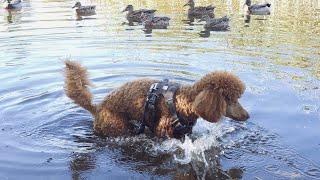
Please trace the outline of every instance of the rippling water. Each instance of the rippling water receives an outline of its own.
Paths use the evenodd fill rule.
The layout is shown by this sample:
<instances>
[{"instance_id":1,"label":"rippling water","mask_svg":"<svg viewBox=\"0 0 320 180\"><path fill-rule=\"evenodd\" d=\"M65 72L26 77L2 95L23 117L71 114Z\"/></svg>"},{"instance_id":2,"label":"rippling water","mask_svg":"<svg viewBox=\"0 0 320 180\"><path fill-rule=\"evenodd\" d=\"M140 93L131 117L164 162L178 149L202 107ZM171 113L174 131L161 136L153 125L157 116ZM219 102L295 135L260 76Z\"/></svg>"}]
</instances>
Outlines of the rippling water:
<instances>
[{"instance_id":1,"label":"rippling water","mask_svg":"<svg viewBox=\"0 0 320 180\"><path fill-rule=\"evenodd\" d=\"M272 1L272 14L267 17L252 16L250 23L245 24L242 15L242 1L215 1L217 16L229 15L231 19L231 30L227 32L213 32L203 34L203 27L201 23L186 24L186 9L182 7L185 1L174 0L166 2L162 1L85 1L86 5L92 3L97 5L97 15L78 20L71 8L74 2L57 0L35 1L25 0L21 12L11 12L1 9L0 28L0 152L0 179L69 179L79 179L132 178L141 179L154 177L158 178L193 179L228 179L232 178L255 179L320 179L320 143L319 139L320 115L320 89L319 85L320 73L320 2L316 0L287 0ZM91 89L95 96L95 102L100 102L105 95L125 82L141 77L168 78L184 83L191 83L210 71L219 70L227 70L235 73L246 83L247 89L241 100L242 104L250 111L251 117L247 123L237 123L225 118L219 124L211 124L199 120L191 137L187 137L184 143L176 140L159 141L142 135L130 138L101 139L93 135L92 118L89 113L72 103L63 93L63 60L67 58L75 59L88 67L91 79L96 86ZM125 17L120 11L128 4L132 4L136 7L155 8L160 15L169 15L172 19L167 30L156 30L146 33L141 26L124 26ZM198 0L197 4L205 5L212 2Z\"/></svg>"}]
</instances>

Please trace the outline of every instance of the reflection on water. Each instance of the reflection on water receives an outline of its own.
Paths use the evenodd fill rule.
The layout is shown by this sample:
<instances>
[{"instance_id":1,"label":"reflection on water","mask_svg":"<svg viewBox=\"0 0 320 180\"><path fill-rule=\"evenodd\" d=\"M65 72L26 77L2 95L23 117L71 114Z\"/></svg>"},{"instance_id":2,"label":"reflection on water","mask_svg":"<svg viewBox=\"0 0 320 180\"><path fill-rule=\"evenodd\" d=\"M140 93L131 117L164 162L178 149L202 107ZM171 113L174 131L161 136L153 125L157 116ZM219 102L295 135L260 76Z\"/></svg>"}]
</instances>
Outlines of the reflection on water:
<instances>
[{"instance_id":1,"label":"reflection on water","mask_svg":"<svg viewBox=\"0 0 320 180\"><path fill-rule=\"evenodd\" d=\"M49 177L55 179L96 179L115 178L126 179L130 178L143 179L155 178L196 179L227 179L234 178L253 179L320 179L319 139L314 138L319 136L320 86L320 42L320 4L318 0L302 1L289 0L271 1L271 16L248 16L243 13L243 1L214 1L216 18L226 15L231 18L229 32L211 32L203 30L204 23L188 17L184 0L162 1L95 1L89 3L97 5L96 15L79 19L71 8L74 3L60 0L35 1L23 1L23 8L19 11L0 10L0 78L0 179L43 179ZM135 137L104 139L94 136L92 132L92 116L71 102L64 94L62 70L64 57L70 57L79 61L90 69L90 77L96 86L92 90L96 98L95 102L101 102L106 94L128 81L142 77L150 77L158 79L169 78L182 83L191 83L213 70L227 70L236 73L246 83L247 89L240 102L250 111L251 119L243 124L224 119L220 124L210 124L199 120L191 137L187 137L185 141L169 140L163 141L143 135ZM129 26L122 11L129 3L138 8L157 9L156 16L168 15L171 19L167 29L146 29L141 25ZM207 5L213 2L205 0L197 0L196 6Z\"/></svg>"}]
</instances>

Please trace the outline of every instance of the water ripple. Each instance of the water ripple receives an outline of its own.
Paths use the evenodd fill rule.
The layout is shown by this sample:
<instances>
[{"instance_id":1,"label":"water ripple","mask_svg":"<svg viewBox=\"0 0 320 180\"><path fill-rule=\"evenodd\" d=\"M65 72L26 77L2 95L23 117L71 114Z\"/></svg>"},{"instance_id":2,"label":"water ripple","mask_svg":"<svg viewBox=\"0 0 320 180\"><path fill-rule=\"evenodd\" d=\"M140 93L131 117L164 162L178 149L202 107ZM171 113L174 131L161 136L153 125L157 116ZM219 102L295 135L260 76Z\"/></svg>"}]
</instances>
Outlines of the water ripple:
<instances>
[{"instance_id":1,"label":"water ripple","mask_svg":"<svg viewBox=\"0 0 320 180\"><path fill-rule=\"evenodd\" d=\"M320 179L319 141L314 137L318 137L320 100L319 27L319 5L314 1L272 1L272 14L267 17L252 17L250 24L245 24L243 18L240 14L242 3L237 1L215 2L217 16L228 14L231 18L231 30L227 32L209 32L202 38L203 24L196 22L191 25L182 20L187 19L183 1L174 1L165 4L159 1L132 2L92 1L83 3L97 4L97 15L79 20L71 8L74 3L60 0L40 1L32 1L24 0L22 11L12 12L1 9L0 28L0 154L0 179L42 179L46 178L65 179L105 179L107 173L109 178L164 179L309 179ZM70 101L63 92L63 61L65 57L77 60L88 68L91 79L95 85L92 89L95 104L101 102L105 95L126 82L139 78L171 79L183 83L192 83L207 73L216 70L226 70L234 72L246 83L247 89L240 102L249 110L251 117L248 123L241 124L225 119L221 123L211 124L199 119L192 136L186 138L184 142L176 140L160 140L147 135L103 139L94 135L92 127L93 117ZM121 11L130 2L136 7L155 8L159 14L171 16L170 27L165 30L153 30L150 34L146 34L141 25L133 26L123 25L125 18ZM207 5L207 1L196 1L197 5Z\"/></svg>"}]
</instances>

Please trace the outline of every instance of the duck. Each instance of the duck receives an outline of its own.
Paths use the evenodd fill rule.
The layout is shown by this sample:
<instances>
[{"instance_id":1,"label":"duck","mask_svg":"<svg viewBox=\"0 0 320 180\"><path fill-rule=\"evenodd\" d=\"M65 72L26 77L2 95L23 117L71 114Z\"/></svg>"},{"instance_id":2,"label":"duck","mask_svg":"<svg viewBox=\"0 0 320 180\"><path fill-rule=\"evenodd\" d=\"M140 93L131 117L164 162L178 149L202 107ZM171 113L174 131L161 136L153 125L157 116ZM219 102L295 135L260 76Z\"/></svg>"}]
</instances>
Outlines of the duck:
<instances>
[{"instance_id":1,"label":"duck","mask_svg":"<svg viewBox=\"0 0 320 180\"><path fill-rule=\"evenodd\" d=\"M188 3L183 6L183 7L188 6L189 6L188 12L188 16L191 17L198 19L200 19L205 15L206 15L212 18L214 17L214 12L215 6L211 5L207 6L199 6L195 7L195 5L194 0L189 0Z\"/></svg>"},{"instance_id":2,"label":"duck","mask_svg":"<svg viewBox=\"0 0 320 180\"><path fill-rule=\"evenodd\" d=\"M9 0L5 0L4 8L10 10L18 10L22 8L22 1L20 0L13 0L15 1Z\"/></svg>"},{"instance_id":3,"label":"duck","mask_svg":"<svg viewBox=\"0 0 320 180\"><path fill-rule=\"evenodd\" d=\"M143 13L146 14L155 15L153 14L157 11L152 9L151 10L147 9L144 9L134 10L133 5L127 5L127 7L121 12L125 12L128 11L128 14L127 12L126 17L130 24L131 23L136 22L140 23L142 22L141 17L141 16Z\"/></svg>"},{"instance_id":4,"label":"duck","mask_svg":"<svg viewBox=\"0 0 320 180\"><path fill-rule=\"evenodd\" d=\"M146 28L144 29L167 29L167 28L169 25L170 18L165 16L159 17L153 15L148 13L142 13L141 16L142 25Z\"/></svg>"},{"instance_id":5,"label":"duck","mask_svg":"<svg viewBox=\"0 0 320 180\"><path fill-rule=\"evenodd\" d=\"M200 21L206 20L206 24L204 25L204 29L208 31L228 31L230 27L229 24L230 18L226 16L219 18L212 18L208 16L204 16Z\"/></svg>"},{"instance_id":6,"label":"duck","mask_svg":"<svg viewBox=\"0 0 320 180\"><path fill-rule=\"evenodd\" d=\"M271 14L270 9L271 5L270 3L254 4L252 6L251 1L251 0L246 0L244 5L248 6L247 7L248 14L253 15L269 15Z\"/></svg>"},{"instance_id":7,"label":"duck","mask_svg":"<svg viewBox=\"0 0 320 180\"><path fill-rule=\"evenodd\" d=\"M83 7L79 1L77 2L76 2L74 6L71 8L76 8L76 12L78 16L88 16L96 14L95 9L96 11L96 6L94 5L84 6Z\"/></svg>"}]
</instances>

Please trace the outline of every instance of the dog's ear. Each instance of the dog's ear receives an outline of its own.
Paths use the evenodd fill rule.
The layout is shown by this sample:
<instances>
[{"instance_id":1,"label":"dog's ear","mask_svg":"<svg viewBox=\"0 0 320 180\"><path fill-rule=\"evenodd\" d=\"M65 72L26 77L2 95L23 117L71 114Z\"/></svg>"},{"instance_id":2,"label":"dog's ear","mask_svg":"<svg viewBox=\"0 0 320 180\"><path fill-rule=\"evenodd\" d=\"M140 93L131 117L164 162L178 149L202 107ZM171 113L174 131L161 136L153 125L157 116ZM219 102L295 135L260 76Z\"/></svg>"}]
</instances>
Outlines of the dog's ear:
<instances>
[{"instance_id":1,"label":"dog's ear","mask_svg":"<svg viewBox=\"0 0 320 180\"><path fill-rule=\"evenodd\" d=\"M211 89L206 89L204 90L203 90L197 95L193 104L194 109L197 115L210 122L216 122L226 113L226 109L227 105L225 100L222 94L222 90L221 89L209 90Z\"/></svg>"}]
</instances>

